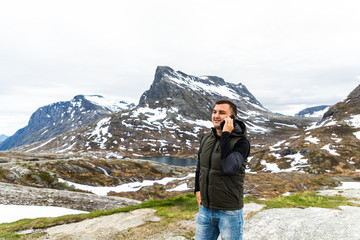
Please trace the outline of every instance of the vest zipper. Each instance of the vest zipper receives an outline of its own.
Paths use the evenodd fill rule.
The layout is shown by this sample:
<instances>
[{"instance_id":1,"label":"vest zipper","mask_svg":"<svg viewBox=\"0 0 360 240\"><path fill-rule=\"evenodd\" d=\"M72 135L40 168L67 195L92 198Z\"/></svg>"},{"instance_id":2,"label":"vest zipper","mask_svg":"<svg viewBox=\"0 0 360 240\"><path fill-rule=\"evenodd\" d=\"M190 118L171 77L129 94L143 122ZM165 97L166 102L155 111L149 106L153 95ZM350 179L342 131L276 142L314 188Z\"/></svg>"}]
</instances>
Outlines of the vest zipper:
<instances>
[{"instance_id":1,"label":"vest zipper","mask_svg":"<svg viewBox=\"0 0 360 240\"><path fill-rule=\"evenodd\" d=\"M209 162L209 166L207 174L207 180L206 193L208 205L209 209L210 208L210 204L209 191L209 178L211 167L211 163L212 155L215 149L216 144L217 144L218 139L216 136L216 140L212 148L210 155Z\"/></svg>"}]
</instances>

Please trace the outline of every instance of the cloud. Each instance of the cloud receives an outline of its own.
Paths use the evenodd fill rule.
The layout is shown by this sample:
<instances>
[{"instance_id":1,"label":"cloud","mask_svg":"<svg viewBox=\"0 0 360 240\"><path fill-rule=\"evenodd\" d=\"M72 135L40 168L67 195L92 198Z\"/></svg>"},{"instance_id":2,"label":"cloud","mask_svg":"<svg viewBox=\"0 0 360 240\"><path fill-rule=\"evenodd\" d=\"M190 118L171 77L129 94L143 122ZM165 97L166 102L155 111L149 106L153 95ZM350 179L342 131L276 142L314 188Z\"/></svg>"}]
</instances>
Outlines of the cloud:
<instances>
[{"instance_id":1,"label":"cloud","mask_svg":"<svg viewBox=\"0 0 360 240\"><path fill-rule=\"evenodd\" d=\"M4 1L0 3L0 60L1 102L12 103L12 110L2 104L0 108L0 115L10 118L26 115L26 122L34 110L43 105L63 100L69 100L77 94L98 94L129 99L139 99L142 93L150 87L157 65L166 65L194 76L215 75L234 83L243 83L264 106L273 111L288 112L298 106L311 106L321 104L333 104L347 96L359 83L360 34L357 33L360 20L358 1L310 0L241 1L227 0L221 2L210 0L189 1L145 0L123 1L42 1ZM8 127L0 122L0 133L20 127Z\"/></svg>"}]
</instances>

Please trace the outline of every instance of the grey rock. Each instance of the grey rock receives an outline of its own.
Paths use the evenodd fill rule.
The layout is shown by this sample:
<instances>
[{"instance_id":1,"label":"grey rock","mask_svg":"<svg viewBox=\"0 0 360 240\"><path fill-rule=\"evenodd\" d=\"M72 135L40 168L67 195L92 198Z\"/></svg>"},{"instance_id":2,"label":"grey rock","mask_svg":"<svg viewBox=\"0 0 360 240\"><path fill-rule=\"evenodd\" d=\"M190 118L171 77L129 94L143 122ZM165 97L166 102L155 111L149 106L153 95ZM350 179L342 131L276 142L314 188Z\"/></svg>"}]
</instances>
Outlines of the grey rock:
<instances>
[{"instance_id":1,"label":"grey rock","mask_svg":"<svg viewBox=\"0 0 360 240\"><path fill-rule=\"evenodd\" d=\"M300 154L304 156L308 155L309 151L309 149L307 148L303 148L300 150Z\"/></svg>"},{"instance_id":2,"label":"grey rock","mask_svg":"<svg viewBox=\"0 0 360 240\"><path fill-rule=\"evenodd\" d=\"M295 149L290 148L286 148L278 151L275 152L278 154L280 154L281 158L282 157L289 155L292 155L297 153Z\"/></svg>"},{"instance_id":3,"label":"grey rock","mask_svg":"<svg viewBox=\"0 0 360 240\"><path fill-rule=\"evenodd\" d=\"M129 213L120 213L107 216L97 217L99 218L85 220L81 222L63 225L50 228L45 230L46 235L47 235L46 239L65 239L80 240L84 239L103 240L109 240L116 239L128 230L128 229L142 225L147 222L153 220L156 210L152 209L138 209L140 210L135 210Z\"/></svg>"},{"instance_id":4,"label":"grey rock","mask_svg":"<svg viewBox=\"0 0 360 240\"><path fill-rule=\"evenodd\" d=\"M186 240L186 238L182 236L175 236L171 237L165 239L167 240Z\"/></svg>"},{"instance_id":5,"label":"grey rock","mask_svg":"<svg viewBox=\"0 0 360 240\"><path fill-rule=\"evenodd\" d=\"M297 240L309 239L316 240L330 239L343 240L353 240L360 239L360 229L359 227L360 221L358 217L360 213L360 207L340 206L341 210L334 209L314 208L299 209L295 208L281 209L272 209L263 211L257 214L247 221L245 222L244 231L244 240L250 240L254 239L261 240L286 240L290 239Z\"/></svg>"},{"instance_id":6,"label":"grey rock","mask_svg":"<svg viewBox=\"0 0 360 240\"><path fill-rule=\"evenodd\" d=\"M100 196L93 194L84 193L62 190L30 187L0 182L0 202L3 203L17 205L53 206L63 207L86 211L101 210L114 209L131 205L136 205L140 203L140 201L125 198L117 197Z\"/></svg>"}]
</instances>

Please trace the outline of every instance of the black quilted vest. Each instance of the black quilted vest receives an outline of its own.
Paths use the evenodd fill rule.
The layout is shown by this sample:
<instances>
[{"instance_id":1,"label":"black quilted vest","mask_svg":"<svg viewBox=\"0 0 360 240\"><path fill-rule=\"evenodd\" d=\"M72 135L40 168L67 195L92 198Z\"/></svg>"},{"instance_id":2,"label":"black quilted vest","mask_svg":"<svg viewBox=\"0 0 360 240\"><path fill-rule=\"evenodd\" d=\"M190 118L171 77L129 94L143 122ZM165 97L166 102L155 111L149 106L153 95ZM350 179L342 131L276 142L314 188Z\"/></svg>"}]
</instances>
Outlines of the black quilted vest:
<instances>
[{"instance_id":1,"label":"black quilted vest","mask_svg":"<svg viewBox=\"0 0 360 240\"><path fill-rule=\"evenodd\" d=\"M201 142L201 146L199 151L200 167L199 183L200 187L202 205L207 208L223 210L235 210L243 208L243 189L245 173L245 160L242 167L233 175L225 175L222 168L221 161L220 138L212 131L204 136ZM230 140L232 150L236 142L245 137L242 133L232 132Z\"/></svg>"}]
</instances>

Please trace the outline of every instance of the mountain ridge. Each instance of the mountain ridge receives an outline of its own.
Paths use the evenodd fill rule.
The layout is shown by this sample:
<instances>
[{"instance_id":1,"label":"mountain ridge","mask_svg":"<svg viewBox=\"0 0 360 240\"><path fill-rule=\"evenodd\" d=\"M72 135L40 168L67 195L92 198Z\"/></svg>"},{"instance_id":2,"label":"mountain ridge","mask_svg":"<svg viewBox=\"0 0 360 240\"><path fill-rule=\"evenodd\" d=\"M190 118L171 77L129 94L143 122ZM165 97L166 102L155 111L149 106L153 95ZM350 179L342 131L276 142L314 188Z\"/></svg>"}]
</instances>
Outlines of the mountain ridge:
<instances>
[{"instance_id":1,"label":"mountain ridge","mask_svg":"<svg viewBox=\"0 0 360 240\"><path fill-rule=\"evenodd\" d=\"M19 147L13 150L37 153L57 153L78 154L90 156L97 158L109 158L128 159L145 157L168 156L184 158L196 158L201 136L211 128L211 111L213 106L218 99L230 99L245 110L239 110L238 118L246 123L249 131L249 137L252 147L252 152L248 162L249 171L262 172L271 172L296 171L314 173L338 173L359 171L360 167L358 147L360 135L360 118L358 106L359 100L359 86L345 100L334 105L327 111L331 114L323 115L323 120L314 122L313 118L278 115L263 108L250 98L245 91L231 99L235 91L230 87L243 85L229 85L219 78L215 80L205 77L198 78L172 69L168 67L160 67L156 71L154 80L149 90L145 91L138 105L132 108L104 116L74 131L63 134L45 141ZM222 95L217 91L211 92L212 87L218 87L223 86L222 91L231 95ZM208 102L203 109L195 108L203 101Z\"/></svg>"},{"instance_id":2,"label":"mountain ridge","mask_svg":"<svg viewBox=\"0 0 360 240\"><path fill-rule=\"evenodd\" d=\"M98 95L78 95L69 101L61 101L41 107L32 114L26 127L20 129L13 135L9 137L3 142L0 145L0 150L7 150L22 145L45 140L79 128L105 115L133 106L125 103L117 103Z\"/></svg>"},{"instance_id":3,"label":"mountain ridge","mask_svg":"<svg viewBox=\"0 0 360 240\"><path fill-rule=\"evenodd\" d=\"M265 109L257 99L241 83L237 84L227 83L222 78L211 76L194 77L168 67L160 66L156 69L154 80L150 87L141 97L138 106L105 116L77 130L47 141L18 148L23 151L31 151L72 152L91 152L112 151L111 155L120 158L133 158L159 156L173 156L189 158L195 158L198 147L200 137L212 127L211 114L215 102L221 99L228 99L233 101L239 108L238 118L247 124L252 143L257 147L273 141L288 137L310 125L312 120L288 116L280 116Z\"/></svg>"}]
</instances>

